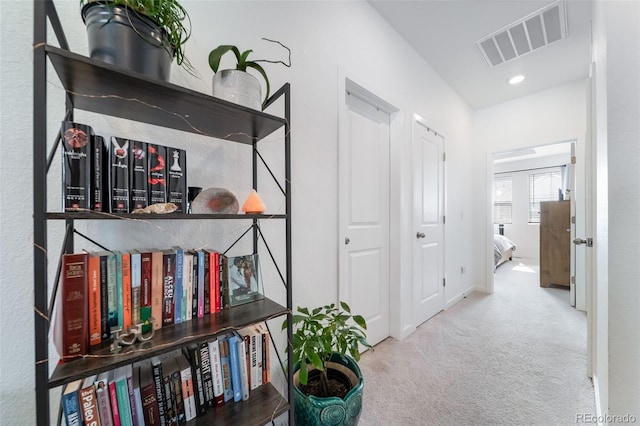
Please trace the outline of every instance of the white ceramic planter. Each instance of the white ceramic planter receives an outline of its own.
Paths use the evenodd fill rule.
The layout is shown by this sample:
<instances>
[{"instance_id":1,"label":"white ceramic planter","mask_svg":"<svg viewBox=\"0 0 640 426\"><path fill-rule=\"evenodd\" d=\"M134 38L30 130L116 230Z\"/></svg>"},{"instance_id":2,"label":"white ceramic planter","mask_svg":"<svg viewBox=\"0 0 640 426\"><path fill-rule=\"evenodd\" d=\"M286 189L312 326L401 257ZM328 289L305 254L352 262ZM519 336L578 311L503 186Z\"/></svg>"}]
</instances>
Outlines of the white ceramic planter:
<instances>
[{"instance_id":1,"label":"white ceramic planter","mask_svg":"<svg viewBox=\"0 0 640 426\"><path fill-rule=\"evenodd\" d=\"M213 78L212 91L213 96L234 103L257 110L261 110L262 100L260 83L258 79L247 72L235 70L222 70L214 74Z\"/></svg>"}]
</instances>

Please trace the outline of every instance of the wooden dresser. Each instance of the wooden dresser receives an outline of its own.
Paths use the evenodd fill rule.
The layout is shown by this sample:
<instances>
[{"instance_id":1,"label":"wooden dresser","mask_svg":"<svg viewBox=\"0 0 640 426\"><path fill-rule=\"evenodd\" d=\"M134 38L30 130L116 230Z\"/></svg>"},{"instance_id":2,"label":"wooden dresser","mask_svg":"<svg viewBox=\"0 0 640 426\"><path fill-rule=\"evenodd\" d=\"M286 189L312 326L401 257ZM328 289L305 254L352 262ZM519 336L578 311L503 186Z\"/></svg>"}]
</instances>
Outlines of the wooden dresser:
<instances>
[{"instance_id":1,"label":"wooden dresser","mask_svg":"<svg viewBox=\"0 0 640 426\"><path fill-rule=\"evenodd\" d=\"M566 286L570 286L570 251L571 247L570 236L570 200L563 201L549 201L540 203L540 287L547 287L552 284Z\"/></svg>"}]
</instances>

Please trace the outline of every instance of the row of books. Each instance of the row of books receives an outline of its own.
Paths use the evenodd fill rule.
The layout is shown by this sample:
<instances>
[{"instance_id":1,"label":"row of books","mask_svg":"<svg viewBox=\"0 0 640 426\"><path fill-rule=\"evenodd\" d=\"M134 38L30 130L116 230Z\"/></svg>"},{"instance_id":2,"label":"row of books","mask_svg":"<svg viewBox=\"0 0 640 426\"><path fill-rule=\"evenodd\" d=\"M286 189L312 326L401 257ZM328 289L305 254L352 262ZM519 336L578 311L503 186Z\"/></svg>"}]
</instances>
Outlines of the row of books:
<instances>
[{"instance_id":1,"label":"row of books","mask_svg":"<svg viewBox=\"0 0 640 426\"><path fill-rule=\"evenodd\" d=\"M223 334L208 342L194 343L184 348L178 353L174 352L162 357L158 356L68 383L62 391L61 403L67 426L172 426L186 422L224 405L249 399L252 391L271 381L270 366L270 334L264 322L232 332Z\"/></svg>"},{"instance_id":2,"label":"row of books","mask_svg":"<svg viewBox=\"0 0 640 426\"><path fill-rule=\"evenodd\" d=\"M206 249L187 250L180 247L168 249L142 249L126 251L106 251L63 254L61 276L56 302L56 320L54 330L54 340L62 362L78 357L109 345L117 331L125 332L139 326L143 333L178 324L219 312L223 309L261 299L263 295L257 254L229 258L216 250Z\"/></svg>"},{"instance_id":3,"label":"row of books","mask_svg":"<svg viewBox=\"0 0 640 426\"><path fill-rule=\"evenodd\" d=\"M107 141L102 136L96 135L89 125L64 120L61 131L63 152L62 158L63 204L64 211L89 210L117 213L129 213L134 210L144 208L152 204L170 202L176 204L178 212L187 213L187 179L186 152L181 149L113 136Z\"/></svg>"}]
</instances>

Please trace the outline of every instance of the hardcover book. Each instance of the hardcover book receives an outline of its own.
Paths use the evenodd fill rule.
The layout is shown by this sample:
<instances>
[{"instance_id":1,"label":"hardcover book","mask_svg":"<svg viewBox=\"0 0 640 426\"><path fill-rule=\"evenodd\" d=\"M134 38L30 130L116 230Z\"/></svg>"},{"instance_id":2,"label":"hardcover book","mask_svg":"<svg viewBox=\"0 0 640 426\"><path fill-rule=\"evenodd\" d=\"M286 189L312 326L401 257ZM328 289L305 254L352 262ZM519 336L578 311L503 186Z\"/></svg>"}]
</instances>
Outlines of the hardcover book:
<instances>
[{"instance_id":1,"label":"hardcover book","mask_svg":"<svg viewBox=\"0 0 640 426\"><path fill-rule=\"evenodd\" d=\"M169 147L168 146L167 151L166 175L168 180L167 201L175 204L178 208L176 211L180 213L187 213L187 172L186 154L185 150Z\"/></svg>"},{"instance_id":2,"label":"hardcover book","mask_svg":"<svg viewBox=\"0 0 640 426\"><path fill-rule=\"evenodd\" d=\"M130 176L131 196L131 209L141 209L147 207L149 198L148 184L149 186L148 171L147 144L144 142L130 140L129 145Z\"/></svg>"},{"instance_id":3,"label":"hardcover book","mask_svg":"<svg viewBox=\"0 0 640 426\"><path fill-rule=\"evenodd\" d=\"M102 426L112 426L114 425L108 386L108 372L103 372L98 375L95 382L94 382L98 407Z\"/></svg>"},{"instance_id":4,"label":"hardcover book","mask_svg":"<svg viewBox=\"0 0 640 426\"><path fill-rule=\"evenodd\" d=\"M193 281L193 259L194 257L192 253L188 251L184 251L184 266L183 283L186 283L183 286L183 313L182 317L183 321L187 321L192 319Z\"/></svg>"},{"instance_id":5,"label":"hardcover book","mask_svg":"<svg viewBox=\"0 0 640 426\"><path fill-rule=\"evenodd\" d=\"M62 260L61 281L57 296L56 311L56 320L54 340L62 362L87 354L88 342L88 302L87 298L88 280L88 253L77 253L75 254L64 254Z\"/></svg>"},{"instance_id":6,"label":"hardcover book","mask_svg":"<svg viewBox=\"0 0 640 426\"><path fill-rule=\"evenodd\" d=\"M79 399L79 392L82 382L82 378L69 383L64 388L61 399L62 408L67 426L82 426L82 416Z\"/></svg>"},{"instance_id":7,"label":"hardcover book","mask_svg":"<svg viewBox=\"0 0 640 426\"><path fill-rule=\"evenodd\" d=\"M205 387L202 372L202 364L200 354L200 346L196 343L192 343L187 348L183 348L183 352L185 352L192 368L192 376L193 382L195 403L197 415L201 415L207 412L208 406L205 394Z\"/></svg>"},{"instance_id":8,"label":"hardcover book","mask_svg":"<svg viewBox=\"0 0 640 426\"><path fill-rule=\"evenodd\" d=\"M242 381L241 374L240 357L238 351L238 340L244 341L234 334L229 334L227 339L229 351L229 360L231 375L231 382L234 402L238 402L242 400Z\"/></svg>"},{"instance_id":9,"label":"hardcover book","mask_svg":"<svg viewBox=\"0 0 640 426\"><path fill-rule=\"evenodd\" d=\"M105 191L105 177L104 168L107 150L105 146L105 142L103 137L95 134L91 140L92 152L91 163L90 202L91 209L97 211L104 211Z\"/></svg>"},{"instance_id":10,"label":"hardcover book","mask_svg":"<svg viewBox=\"0 0 640 426\"><path fill-rule=\"evenodd\" d=\"M101 316L101 302L100 298L101 294L100 281L100 257L94 253L89 256L88 263L88 307L89 329L89 346L92 347L99 346L102 341Z\"/></svg>"},{"instance_id":11,"label":"hardcover book","mask_svg":"<svg viewBox=\"0 0 640 426\"><path fill-rule=\"evenodd\" d=\"M121 426L133 426L132 410L130 401L129 388L127 381L128 370L130 375L130 365L119 367L115 370L115 375L114 379L117 402Z\"/></svg>"},{"instance_id":12,"label":"hardcover book","mask_svg":"<svg viewBox=\"0 0 640 426\"><path fill-rule=\"evenodd\" d=\"M163 273L164 269L164 256L162 251L158 250L152 250L152 264L151 287L151 315L155 322L153 326L156 330L161 328L163 324L162 320L163 316L164 286L164 277Z\"/></svg>"},{"instance_id":13,"label":"hardcover book","mask_svg":"<svg viewBox=\"0 0 640 426\"><path fill-rule=\"evenodd\" d=\"M179 247L173 247L175 254L174 298L174 324L178 324L182 323L183 316L184 276L184 250Z\"/></svg>"},{"instance_id":14,"label":"hardcover book","mask_svg":"<svg viewBox=\"0 0 640 426\"><path fill-rule=\"evenodd\" d=\"M242 400L244 401L249 398L249 382L248 361L246 351L246 343L243 338L239 338L237 342L237 349L239 358L240 374L242 394Z\"/></svg>"},{"instance_id":15,"label":"hardcover book","mask_svg":"<svg viewBox=\"0 0 640 426\"><path fill-rule=\"evenodd\" d=\"M100 300L100 319L101 341L102 344L109 342L111 334L109 323L108 276L108 258L113 253L106 251L100 251L93 254L99 258L100 274L99 272Z\"/></svg>"},{"instance_id":16,"label":"hardcover book","mask_svg":"<svg viewBox=\"0 0 640 426\"><path fill-rule=\"evenodd\" d=\"M130 209L130 199L129 190L130 186L129 179L129 140L117 137L111 137L110 149L108 154L109 174L109 191L110 213L129 213Z\"/></svg>"},{"instance_id":17,"label":"hardcover book","mask_svg":"<svg viewBox=\"0 0 640 426\"><path fill-rule=\"evenodd\" d=\"M259 258L258 254L254 254L245 256L229 257L228 261L227 278L224 284L228 290L227 299L228 305L232 307L243 304L262 299L264 298L263 293L259 265Z\"/></svg>"},{"instance_id":18,"label":"hardcover book","mask_svg":"<svg viewBox=\"0 0 640 426\"><path fill-rule=\"evenodd\" d=\"M122 286L123 308L123 331L129 328L133 325L132 318L133 306L132 295L131 257L129 252L121 252L122 270Z\"/></svg>"},{"instance_id":19,"label":"hardcover book","mask_svg":"<svg viewBox=\"0 0 640 426\"><path fill-rule=\"evenodd\" d=\"M90 206L91 148L91 140L93 132L90 126L63 120L61 129L62 143L62 182L63 208L65 211L76 210L88 210Z\"/></svg>"},{"instance_id":20,"label":"hardcover book","mask_svg":"<svg viewBox=\"0 0 640 426\"><path fill-rule=\"evenodd\" d=\"M138 251L134 250L130 252L131 274L131 323L134 325L141 323L141 298L142 286L141 255Z\"/></svg>"},{"instance_id":21,"label":"hardcover book","mask_svg":"<svg viewBox=\"0 0 640 426\"><path fill-rule=\"evenodd\" d=\"M175 286L176 253L172 250L165 250L163 253L163 296L162 325L163 327L174 324L174 308Z\"/></svg>"},{"instance_id":22,"label":"hardcover book","mask_svg":"<svg viewBox=\"0 0 640 426\"><path fill-rule=\"evenodd\" d=\"M156 385L155 383L151 364L149 360L146 360L140 363L140 388L142 404L142 410L144 418L144 424L148 426L157 426L161 425L159 408Z\"/></svg>"},{"instance_id":23,"label":"hardcover book","mask_svg":"<svg viewBox=\"0 0 640 426\"><path fill-rule=\"evenodd\" d=\"M206 400L207 406L214 406L213 387L213 375L212 366L210 360L209 350L209 346L207 342L200 343L199 351L200 349L201 370L203 379L205 400Z\"/></svg>"},{"instance_id":24,"label":"hardcover book","mask_svg":"<svg viewBox=\"0 0 640 426\"><path fill-rule=\"evenodd\" d=\"M177 355L177 362L180 372L182 396L184 407L184 417L187 422L195 418L197 414L196 408L196 404L191 366L184 354Z\"/></svg>"},{"instance_id":25,"label":"hardcover book","mask_svg":"<svg viewBox=\"0 0 640 426\"><path fill-rule=\"evenodd\" d=\"M92 376L85 378L82 384L79 394L80 406L81 404L83 422L84 426L101 426L101 422L99 413L95 388L94 383L97 376L93 374Z\"/></svg>"},{"instance_id":26,"label":"hardcover book","mask_svg":"<svg viewBox=\"0 0 640 426\"><path fill-rule=\"evenodd\" d=\"M139 320L143 325L142 332L146 333L151 331L151 325L150 321L152 314L152 251L148 249L140 249L140 260L141 264L140 271L140 313Z\"/></svg>"},{"instance_id":27,"label":"hardcover book","mask_svg":"<svg viewBox=\"0 0 640 426\"><path fill-rule=\"evenodd\" d=\"M213 396L216 406L220 406L224 405L224 387L220 354L220 348L217 338L214 341L208 342L212 374L213 388Z\"/></svg>"},{"instance_id":28,"label":"hardcover book","mask_svg":"<svg viewBox=\"0 0 640 426\"><path fill-rule=\"evenodd\" d=\"M147 143L148 167L149 199L149 204L162 203L167 203L166 171L165 166L166 151L166 147L156 144Z\"/></svg>"},{"instance_id":29,"label":"hardcover book","mask_svg":"<svg viewBox=\"0 0 640 426\"><path fill-rule=\"evenodd\" d=\"M232 380L230 360L229 345L227 336L223 334L218 337L219 351L221 368L223 388L224 400L225 402L234 399L234 394L232 386Z\"/></svg>"},{"instance_id":30,"label":"hardcover book","mask_svg":"<svg viewBox=\"0 0 640 426\"><path fill-rule=\"evenodd\" d=\"M158 409L160 424L162 426L167 426L167 418L166 411L167 409L164 382L164 375L163 371L162 362L158 356L153 356L150 360L151 364L154 383L156 391L156 396L158 404Z\"/></svg>"}]
</instances>

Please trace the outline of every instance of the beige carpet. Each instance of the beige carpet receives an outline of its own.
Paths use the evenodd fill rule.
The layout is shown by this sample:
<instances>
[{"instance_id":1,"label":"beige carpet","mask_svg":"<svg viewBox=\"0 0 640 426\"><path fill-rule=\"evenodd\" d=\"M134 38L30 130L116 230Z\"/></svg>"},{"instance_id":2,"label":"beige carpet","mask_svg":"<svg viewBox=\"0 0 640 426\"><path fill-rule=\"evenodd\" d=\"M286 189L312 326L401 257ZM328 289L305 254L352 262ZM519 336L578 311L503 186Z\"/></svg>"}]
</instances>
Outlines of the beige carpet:
<instances>
[{"instance_id":1,"label":"beige carpet","mask_svg":"<svg viewBox=\"0 0 640 426\"><path fill-rule=\"evenodd\" d=\"M561 287L539 288L537 267L533 260L515 259L497 268L494 294L490 295L475 292L448 310L440 313L419 327L416 332L402 341L387 339L376 346L375 351L364 353L360 363L365 379L364 403L360 426L423 425L535 425L576 424L577 413L595 414L594 390L587 375L586 334L586 314L569 307L569 290Z\"/></svg>"}]
</instances>

